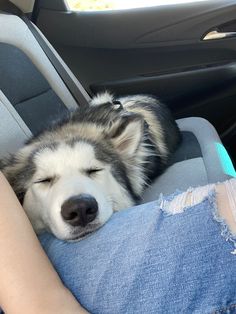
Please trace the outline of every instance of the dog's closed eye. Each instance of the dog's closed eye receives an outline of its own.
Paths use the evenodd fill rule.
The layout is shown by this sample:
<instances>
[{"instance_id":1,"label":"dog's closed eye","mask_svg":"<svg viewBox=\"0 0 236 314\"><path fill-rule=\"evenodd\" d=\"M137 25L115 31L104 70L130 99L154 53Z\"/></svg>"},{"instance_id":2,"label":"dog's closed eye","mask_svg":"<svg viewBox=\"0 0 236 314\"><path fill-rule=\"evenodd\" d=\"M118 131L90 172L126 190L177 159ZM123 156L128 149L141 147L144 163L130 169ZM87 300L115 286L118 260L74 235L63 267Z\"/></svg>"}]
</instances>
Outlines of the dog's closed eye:
<instances>
[{"instance_id":1,"label":"dog's closed eye","mask_svg":"<svg viewBox=\"0 0 236 314\"><path fill-rule=\"evenodd\" d=\"M93 168L89 169L86 169L85 172L88 176L91 176L97 173L103 171L101 170L105 170L102 168Z\"/></svg>"},{"instance_id":2,"label":"dog's closed eye","mask_svg":"<svg viewBox=\"0 0 236 314\"><path fill-rule=\"evenodd\" d=\"M48 184L53 182L54 178L52 177L46 177L48 178L43 178L38 180L33 183L37 183L35 184L40 183Z\"/></svg>"}]
</instances>

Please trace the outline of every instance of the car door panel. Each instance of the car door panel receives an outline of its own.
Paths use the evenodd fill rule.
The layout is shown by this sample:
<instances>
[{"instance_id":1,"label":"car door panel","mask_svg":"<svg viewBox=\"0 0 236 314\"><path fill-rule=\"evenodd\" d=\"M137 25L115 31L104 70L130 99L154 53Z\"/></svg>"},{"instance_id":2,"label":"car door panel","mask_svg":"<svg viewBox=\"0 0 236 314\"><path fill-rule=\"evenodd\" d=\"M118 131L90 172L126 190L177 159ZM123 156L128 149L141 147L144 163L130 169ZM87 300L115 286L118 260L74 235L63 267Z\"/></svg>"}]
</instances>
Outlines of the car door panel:
<instances>
[{"instance_id":1,"label":"car door panel","mask_svg":"<svg viewBox=\"0 0 236 314\"><path fill-rule=\"evenodd\" d=\"M37 19L37 23L50 40L60 44L76 47L82 47L116 49L122 49L165 46L169 45L192 44L199 42L205 32L212 28L228 22L235 19L236 8L234 0L217 0L215 1L208 1L185 4L161 6L138 9L78 12L74 11L56 11L47 8L48 4L44 0L45 5L41 8Z\"/></svg>"},{"instance_id":2,"label":"car door panel","mask_svg":"<svg viewBox=\"0 0 236 314\"><path fill-rule=\"evenodd\" d=\"M157 95L161 100L167 103L178 118L192 115L205 117L215 125L220 134L226 134L236 119L235 99L236 95L236 37L205 41L203 39L210 31L229 32L236 31L236 0L215 0L185 4L161 6L139 9L93 12L72 12L61 7L53 8L51 3L49 8L48 1L41 1L36 22L38 26L52 43L90 94L96 93L108 88L116 95L144 93Z\"/></svg>"}]
</instances>

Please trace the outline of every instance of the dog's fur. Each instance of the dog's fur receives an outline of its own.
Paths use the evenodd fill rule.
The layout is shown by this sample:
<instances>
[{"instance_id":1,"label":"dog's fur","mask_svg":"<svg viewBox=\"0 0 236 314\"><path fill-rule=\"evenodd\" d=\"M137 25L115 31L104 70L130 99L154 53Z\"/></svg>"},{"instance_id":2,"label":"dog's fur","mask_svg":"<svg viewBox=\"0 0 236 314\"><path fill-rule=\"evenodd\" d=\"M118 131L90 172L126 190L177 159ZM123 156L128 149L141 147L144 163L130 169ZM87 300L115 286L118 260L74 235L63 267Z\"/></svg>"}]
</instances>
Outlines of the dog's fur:
<instances>
[{"instance_id":1,"label":"dog's fur","mask_svg":"<svg viewBox=\"0 0 236 314\"><path fill-rule=\"evenodd\" d=\"M60 239L69 240L76 240L95 230L107 221L113 212L137 204L145 188L166 168L169 158L176 148L180 140L180 132L168 109L154 97L138 95L120 98L118 103L108 92L94 97L89 107L79 109L67 118L28 141L25 146L14 155L3 161L1 167L28 215L36 231L48 230ZM79 226L74 227L66 223L61 217L61 208L64 202L72 197L84 193L88 194L97 200L98 207L98 213L94 221L88 223L85 227Z\"/></svg>"}]
</instances>

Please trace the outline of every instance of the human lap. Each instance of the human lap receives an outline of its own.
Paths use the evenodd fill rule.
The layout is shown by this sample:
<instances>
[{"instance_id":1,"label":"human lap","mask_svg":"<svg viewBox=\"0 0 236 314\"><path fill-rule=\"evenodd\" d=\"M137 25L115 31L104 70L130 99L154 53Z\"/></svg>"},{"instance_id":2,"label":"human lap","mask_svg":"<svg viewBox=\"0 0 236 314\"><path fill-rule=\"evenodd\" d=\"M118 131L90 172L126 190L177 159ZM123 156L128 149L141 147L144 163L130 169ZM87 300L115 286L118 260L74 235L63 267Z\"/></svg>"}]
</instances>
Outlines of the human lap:
<instances>
[{"instance_id":1,"label":"human lap","mask_svg":"<svg viewBox=\"0 0 236 314\"><path fill-rule=\"evenodd\" d=\"M235 245L236 239L234 226L235 220L226 220L224 208L231 208L231 218L234 218L235 184L236 180L232 180L222 185L191 189L184 193L176 193L168 197L160 197L158 201L131 208L115 214L108 223L95 233L80 242L74 243L67 243L56 239L49 234L45 234L40 237L43 246L66 286L70 289L83 306L87 308L91 313L211 313L221 311L220 313L235 313L236 295L236 264Z\"/></svg>"}]
</instances>

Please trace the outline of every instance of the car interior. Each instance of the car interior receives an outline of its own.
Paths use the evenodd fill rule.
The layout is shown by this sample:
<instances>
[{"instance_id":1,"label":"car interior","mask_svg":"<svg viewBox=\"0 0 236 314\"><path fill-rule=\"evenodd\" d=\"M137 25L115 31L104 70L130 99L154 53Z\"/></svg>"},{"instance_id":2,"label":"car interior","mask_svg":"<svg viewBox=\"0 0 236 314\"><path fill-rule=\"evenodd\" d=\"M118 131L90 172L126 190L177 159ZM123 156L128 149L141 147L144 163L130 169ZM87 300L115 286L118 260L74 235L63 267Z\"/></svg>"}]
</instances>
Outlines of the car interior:
<instances>
[{"instance_id":1,"label":"car interior","mask_svg":"<svg viewBox=\"0 0 236 314\"><path fill-rule=\"evenodd\" d=\"M72 11L65 0L46 1L42 0L0 0L0 114L1 120L0 129L1 157L14 152L23 145L26 140L46 127L56 119L69 111L74 111L79 106L87 104L92 96L107 89L117 96L140 94L151 94L156 96L171 109L182 133L182 142L174 155L168 168L144 193L143 203L159 198L160 193L167 194L173 193L176 189L183 190L192 187L223 181L236 175L234 168L236 160L236 3L232 0L210 0L125 10L87 11Z\"/></svg>"}]
</instances>

